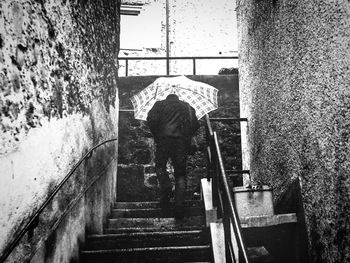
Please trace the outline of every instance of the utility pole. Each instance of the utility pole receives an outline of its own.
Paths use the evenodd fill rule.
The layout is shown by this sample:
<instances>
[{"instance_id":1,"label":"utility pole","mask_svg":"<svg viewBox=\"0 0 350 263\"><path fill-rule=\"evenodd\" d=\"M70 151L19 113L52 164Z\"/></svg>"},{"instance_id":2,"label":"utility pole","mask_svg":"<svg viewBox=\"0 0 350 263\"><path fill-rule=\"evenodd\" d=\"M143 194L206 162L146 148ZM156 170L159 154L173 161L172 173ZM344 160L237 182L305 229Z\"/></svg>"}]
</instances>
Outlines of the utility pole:
<instances>
[{"instance_id":1,"label":"utility pole","mask_svg":"<svg viewBox=\"0 0 350 263\"><path fill-rule=\"evenodd\" d=\"M170 53L169 50L169 0L166 0L166 68L167 74L168 76L170 72L169 53Z\"/></svg>"}]
</instances>

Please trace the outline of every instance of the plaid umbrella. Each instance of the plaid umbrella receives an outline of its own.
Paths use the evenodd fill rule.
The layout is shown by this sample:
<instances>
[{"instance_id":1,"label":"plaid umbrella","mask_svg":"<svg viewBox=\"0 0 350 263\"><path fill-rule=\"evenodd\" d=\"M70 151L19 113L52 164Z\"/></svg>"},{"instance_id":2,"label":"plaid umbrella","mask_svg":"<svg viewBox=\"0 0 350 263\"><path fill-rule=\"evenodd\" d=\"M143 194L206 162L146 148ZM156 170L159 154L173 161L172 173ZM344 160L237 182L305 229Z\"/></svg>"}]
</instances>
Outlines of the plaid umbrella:
<instances>
[{"instance_id":1,"label":"plaid umbrella","mask_svg":"<svg viewBox=\"0 0 350 263\"><path fill-rule=\"evenodd\" d=\"M146 120L148 113L154 105L156 101L163 100L170 94L176 94L179 98L179 99L188 103L195 109L197 118L199 119L209 112L218 108L217 95L218 90L212 86L201 82L191 80L184 76L179 76L177 77L160 77L151 84L131 98L134 109L134 115L136 119L142 120Z\"/></svg>"}]
</instances>

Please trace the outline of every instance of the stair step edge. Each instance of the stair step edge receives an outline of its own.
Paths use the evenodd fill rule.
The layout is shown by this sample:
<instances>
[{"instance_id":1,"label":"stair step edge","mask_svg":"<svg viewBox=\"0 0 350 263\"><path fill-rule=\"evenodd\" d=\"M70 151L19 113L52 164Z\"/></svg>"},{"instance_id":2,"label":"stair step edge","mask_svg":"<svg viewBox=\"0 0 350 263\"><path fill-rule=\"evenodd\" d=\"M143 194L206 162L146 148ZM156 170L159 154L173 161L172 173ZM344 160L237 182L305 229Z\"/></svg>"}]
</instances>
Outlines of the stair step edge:
<instances>
[{"instance_id":1,"label":"stair step edge","mask_svg":"<svg viewBox=\"0 0 350 263\"><path fill-rule=\"evenodd\" d=\"M111 232L118 233L118 234L127 233L146 232L163 232L161 229L164 229L164 232L169 231L169 229L165 228L157 228L151 227L147 228L135 227L126 227L118 228L108 227L110 228L105 228L104 231L105 234L111 234ZM181 230L194 230L203 229L203 227L197 226L183 226L176 229L183 231Z\"/></svg>"},{"instance_id":2,"label":"stair step edge","mask_svg":"<svg viewBox=\"0 0 350 263\"><path fill-rule=\"evenodd\" d=\"M123 212L133 212L138 211L142 212L153 211L172 211L175 209L172 207L167 208L169 209L163 209L159 207L152 207L150 208L113 208L112 211ZM185 210L194 209L200 209L203 207L197 206L195 207L184 207Z\"/></svg>"},{"instance_id":3,"label":"stair step edge","mask_svg":"<svg viewBox=\"0 0 350 263\"><path fill-rule=\"evenodd\" d=\"M156 218L154 217L161 218L165 218L174 217L176 211L172 208L167 209L155 208L149 208L127 209L119 208L117 209L112 209L111 218L110 216L111 219L122 218ZM202 208L200 207L185 207L184 211L185 215L190 216L197 216L202 214Z\"/></svg>"},{"instance_id":4,"label":"stair step edge","mask_svg":"<svg viewBox=\"0 0 350 263\"><path fill-rule=\"evenodd\" d=\"M136 252L149 251L159 251L178 250L185 250L183 251L189 250L193 250L210 249L210 245L203 245L199 246L179 246L161 247L157 247L137 248L129 248L117 249L97 250L84 250L80 252L83 254L107 254Z\"/></svg>"},{"instance_id":5,"label":"stair step edge","mask_svg":"<svg viewBox=\"0 0 350 263\"><path fill-rule=\"evenodd\" d=\"M120 218L109 218L108 221L176 221L176 219L175 218L161 217L152 218L146 217L138 217L134 218L132 217L126 218L122 217ZM184 221L191 219L199 219L203 217L204 216L199 215L195 215L193 216L189 216L185 217Z\"/></svg>"},{"instance_id":6,"label":"stair step edge","mask_svg":"<svg viewBox=\"0 0 350 263\"><path fill-rule=\"evenodd\" d=\"M126 237L141 236L160 235L165 235L163 236L170 235L174 235L193 234L200 234L206 232L203 230L178 230L176 231L164 231L144 232L125 233L113 234L98 234L90 235L86 238L90 239L109 238Z\"/></svg>"},{"instance_id":7,"label":"stair step edge","mask_svg":"<svg viewBox=\"0 0 350 263\"><path fill-rule=\"evenodd\" d=\"M288 214L268 215L244 217L240 218L241 226L242 228L259 227L264 227L277 225L293 223L297 223L297 218L296 213L290 213Z\"/></svg>"},{"instance_id":8,"label":"stair step edge","mask_svg":"<svg viewBox=\"0 0 350 263\"><path fill-rule=\"evenodd\" d=\"M158 201L138 202L140 201L127 202L123 201L120 202L116 201L118 202L114 202L114 206L112 207L117 208L138 207L160 207L160 202ZM185 207L189 206L197 205L201 205L203 201L201 200L186 200L184 204ZM172 206L176 205L175 204L172 200L169 205Z\"/></svg>"}]
</instances>

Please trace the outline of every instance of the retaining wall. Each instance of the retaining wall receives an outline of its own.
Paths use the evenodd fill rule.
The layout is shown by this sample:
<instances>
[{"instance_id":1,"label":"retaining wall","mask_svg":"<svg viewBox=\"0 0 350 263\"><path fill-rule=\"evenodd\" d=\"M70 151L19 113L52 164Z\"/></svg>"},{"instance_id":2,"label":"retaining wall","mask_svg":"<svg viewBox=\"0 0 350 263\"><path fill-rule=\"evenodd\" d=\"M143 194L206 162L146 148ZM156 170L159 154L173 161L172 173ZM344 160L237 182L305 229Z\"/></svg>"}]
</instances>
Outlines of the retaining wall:
<instances>
[{"instance_id":1,"label":"retaining wall","mask_svg":"<svg viewBox=\"0 0 350 263\"><path fill-rule=\"evenodd\" d=\"M302 185L301 191L306 218L310 249L311 262L348 262L350 258L350 213L350 183L349 179L350 159L349 107L350 95L349 87L350 79L350 51L349 47L350 33L350 6L348 1L247 1L241 0L237 2L239 34L239 56L241 117L248 117L248 130L242 133L246 142L243 146L245 165L250 165L253 178L274 188L276 201L297 177Z\"/></svg>"},{"instance_id":2,"label":"retaining wall","mask_svg":"<svg viewBox=\"0 0 350 263\"><path fill-rule=\"evenodd\" d=\"M39 1L29 0L23 1L5 0L0 3L0 152L0 171L2 182L0 189L0 251L4 249L37 209L52 192L77 161L93 146L107 139L116 138L118 134L118 106L116 81L117 75L116 60L119 48L119 1L100 0L96 1L73 1L59 0ZM42 214L32 236L24 236L23 242L11 256L8 262L26 262L32 259L33 262L77 262L79 242L84 240L86 231L101 234L103 222L115 197L116 167L117 150L116 143L110 143L94 153L90 160L84 162ZM98 176L103 176L90 190L84 193L84 189Z\"/></svg>"}]
</instances>

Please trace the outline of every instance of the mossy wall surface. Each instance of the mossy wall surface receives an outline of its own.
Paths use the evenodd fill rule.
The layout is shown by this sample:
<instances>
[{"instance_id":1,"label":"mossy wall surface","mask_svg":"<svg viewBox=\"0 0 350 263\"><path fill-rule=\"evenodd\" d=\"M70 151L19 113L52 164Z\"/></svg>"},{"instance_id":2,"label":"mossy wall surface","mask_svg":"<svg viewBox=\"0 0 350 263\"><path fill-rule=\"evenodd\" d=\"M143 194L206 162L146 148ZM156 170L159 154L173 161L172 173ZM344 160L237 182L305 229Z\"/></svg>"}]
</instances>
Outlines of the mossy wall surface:
<instances>
[{"instance_id":1,"label":"mossy wall surface","mask_svg":"<svg viewBox=\"0 0 350 263\"><path fill-rule=\"evenodd\" d=\"M248 157L253 179L274 187L275 200L288 188L294 177L299 177L302 185L302 197L305 211L312 262L350 262L350 179L349 175L350 165L350 109L349 105L350 99L350 5L348 1L249 1L239 0L237 4L239 35L239 54L241 117L248 117L247 144L243 145L244 152Z\"/></svg>"},{"instance_id":2,"label":"mossy wall surface","mask_svg":"<svg viewBox=\"0 0 350 263\"><path fill-rule=\"evenodd\" d=\"M23 226L79 159L93 146L107 139L116 138L118 134L117 63L117 57L119 49L119 9L120 1L102 0L92 1L49 0L45 1L25 0L2 0L0 5L0 171L2 182L0 189L0 252ZM76 258L78 254L78 239L84 238L85 230L92 232L101 232L101 225L109 210L109 203L114 200L115 194L117 145L115 141L106 145L96 151L90 159L82 164L62 190L44 212L29 244L26 237L9 262L23 262L31 258L36 250L41 256L36 255L34 262L72 262L70 257ZM102 176L102 184L84 194L84 189L95 180L97 176ZM53 238L57 233L66 239ZM47 234L51 239L46 242Z\"/></svg>"}]
</instances>

